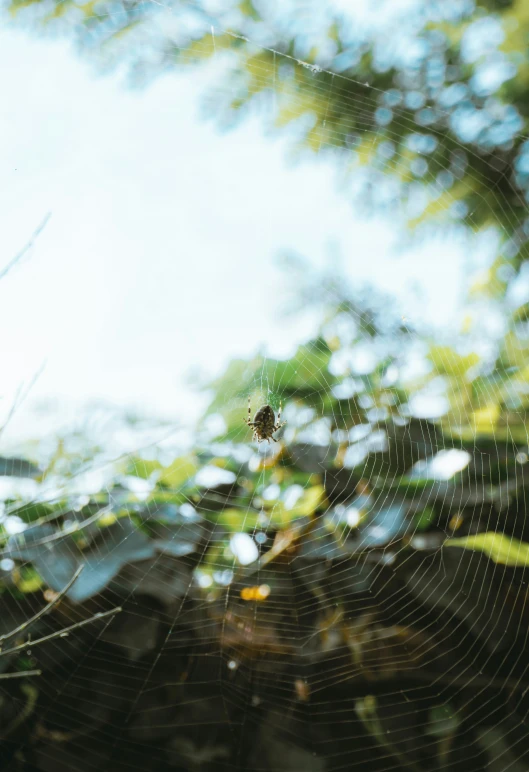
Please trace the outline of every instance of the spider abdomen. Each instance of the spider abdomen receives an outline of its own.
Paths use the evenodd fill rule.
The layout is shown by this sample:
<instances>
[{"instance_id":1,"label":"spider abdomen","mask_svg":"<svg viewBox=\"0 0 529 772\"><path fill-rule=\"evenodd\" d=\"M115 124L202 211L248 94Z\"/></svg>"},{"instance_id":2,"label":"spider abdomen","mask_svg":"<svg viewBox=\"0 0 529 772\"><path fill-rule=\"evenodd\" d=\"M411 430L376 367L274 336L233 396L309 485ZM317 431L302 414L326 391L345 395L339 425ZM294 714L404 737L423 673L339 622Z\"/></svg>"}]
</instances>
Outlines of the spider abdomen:
<instances>
[{"instance_id":1,"label":"spider abdomen","mask_svg":"<svg viewBox=\"0 0 529 772\"><path fill-rule=\"evenodd\" d=\"M255 414L253 421L254 424L264 425L268 425L273 426L275 422L275 415L273 409L269 405L265 405L260 408Z\"/></svg>"},{"instance_id":2,"label":"spider abdomen","mask_svg":"<svg viewBox=\"0 0 529 772\"><path fill-rule=\"evenodd\" d=\"M279 442L273 436L274 432L278 431L286 422L280 424L281 406L280 404L278 415L278 419L277 424L274 411L270 405L263 405L255 414L253 420L250 420L251 412L250 398L248 401L248 418L244 419L245 423L254 429L253 439L257 439L258 443L266 439L270 444L270 438L275 442Z\"/></svg>"}]
</instances>

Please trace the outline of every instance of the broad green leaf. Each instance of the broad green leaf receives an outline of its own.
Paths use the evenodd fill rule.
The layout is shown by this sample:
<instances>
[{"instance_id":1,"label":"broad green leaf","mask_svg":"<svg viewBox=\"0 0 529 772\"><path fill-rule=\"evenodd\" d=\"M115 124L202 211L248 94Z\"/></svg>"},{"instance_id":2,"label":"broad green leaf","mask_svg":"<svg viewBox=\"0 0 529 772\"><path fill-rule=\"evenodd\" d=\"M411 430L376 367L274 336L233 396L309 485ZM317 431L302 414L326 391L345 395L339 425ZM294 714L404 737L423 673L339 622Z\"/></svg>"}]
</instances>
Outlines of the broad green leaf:
<instances>
[{"instance_id":1,"label":"broad green leaf","mask_svg":"<svg viewBox=\"0 0 529 772\"><path fill-rule=\"evenodd\" d=\"M197 488L193 488L193 492L187 490L187 489L180 491L157 489L150 495L147 501L147 505L153 505L170 504L179 505L188 502L198 502L200 497Z\"/></svg>"},{"instance_id":2,"label":"broad green leaf","mask_svg":"<svg viewBox=\"0 0 529 772\"><path fill-rule=\"evenodd\" d=\"M499 404L492 404L488 406L477 410L472 413L472 421L476 432L480 434L488 432L494 432L495 426L500 416L501 412Z\"/></svg>"},{"instance_id":3,"label":"broad green leaf","mask_svg":"<svg viewBox=\"0 0 529 772\"><path fill-rule=\"evenodd\" d=\"M41 519L48 518L53 513L54 507L41 503L29 503L31 504L24 505L10 512L10 514L15 515L21 519L24 523L33 523ZM58 514L62 509L58 508Z\"/></svg>"},{"instance_id":4,"label":"broad green leaf","mask_svg":"<svg viewBox=\"0 0 529 772\"><path fill-rule=\"evenodd\" d=\"M289 511L291 515L296 517L312 515L325 499L325 489L323 485L314 485L303 493L303 494L295 506Z\"/></svg>"},{"instance_id":5,"label":"broad green leaf","mask_svg":"<svg viewBox=\"0 0 529 772\"><path fill-rule=\"evenodd\" d=\"M524 303L516 309L513 313L513 322L525 322L529 320L529 303Z\"/></svg>"},{"instance_id":6,"label":"broad green leaf","mask_svg":"<svg viewBox=\"0 0 529 772\"><path fill-rule=\"evenodd\" d=\"M479 356L475 353L471 353L467 355L460 355L452 348L448 346L432 346L428 355L438 373L444 375L455 376L461 378L468 370L479 362Z\"/></svg>"},{"instance_id":7,"label":"broad green leaf","mask_svg":"<svg viewBox=\"0 0 529 772\"><path fill-rule=\"evenodd\" d=\"M115 512L110 512L104 515L98 520L98 524L100 528L108 527L112 525L117 521L118 517Z\"/></svg>"},{"instance_id":8,"label":"broad green leaf","mask_svg":"<svg viewBox=\"0 0 529 772\"><path fill-rule=\"evenodd\" d=\"M283 501L279 500L270 503L270 508L263 513L246 507L231 507L211 516L217 522L231 531L253 530L260 525L269 527L286 528L295 520L312 515L325 499L325 491L323 485L314 485L305 491L296 504L290 509L286 508Z\"/></svg>"},{"instance_id":9,"label":"broad green leaf","mask_svg":"<svg viewBox=\"0 0 529 772\"><path fill-rule=\"evenodd\" d=\"M510 537L505 535L492 532L488 532L480 534L453 539L449 539L444 542L444 546L453 547L458 547L483 552L496 563L515 567L518 566L529 566L529 544Z\"/></svg>"},{"instance_id":10,"label":"broad green leaf","mask_svg":"<svg viewBox=\"0 0 529 772\"><path fill-rule=\"evenodd\" d=\"M127 471L127 474L133 476L143 479L149 479L153 473L158 472L163 468L161 464L155 460L133 459L130 464Z\"/></svg>"},{"instance_id":11,"label":"broad green leaf","mask_svg":"<svg viewBox=\"0 0 529 772\"><path fill-rule=\"evenodd\" d=\"M251 0L241 0L239 3L239 9L244 15L249 17L255 21L259 21L261 17Z\"/></svg>"},{"instance_id":12,"label":"broad green leaf","mask_svg":"<svg viewBox=\"0 0 529 772\"><path fill-rule=\"evenodd\" d=\"M213 34L208 30L202 38L192 41L185 50L186 60L198 62L202 61L216 55L219 51L231 48L234 43L234 38L226 34Z\"/></svg>"},{"instance_id":13,"label":"broad green leaf","mask_svg":"<svg viewBox=\"0 0 529 772\"><path fill-rule=\"evenodd\" d=\"M213 514L213 518L209 518L222 525L230 532L237 532L251 530L253 531L258 525L260 513L253 510L232 508L228 508L216 514Z\"/></svg>"},{"instance_id":14,"label":"broad green leaf","mask_svg":"<svg viewBox=\"0 0 529 772\"><path fill-rule=\"evenodd\" d=\"M321 485L314 485L306 490L294 506L289 509L286 508L284 502L280 500L274 502L272 508L266 512L266 517L270 518L270 522L281 527L286 527L294 520L304 517L311 517L325 499L325 488Z\"/></svg>"},{"instance_id":15,"label":"broad green leaf","mask_svg":"<svg viewBox=\"0 0 529 772\"><path fill-rule=\"evenodd\" d=\"M37 591L43 586L43 580L37 571L30 565L24 565L14 571L13 576L15 585L22 593L32 593Z\"/></svg>"},{"instance_id":16,"label":"broad green leaf","mask_svg":"<svg viewBox=\"0 0 529 772\"><path fill-rule=\"evenodd\" d=\"M167 467L163 471L159 480L161 484L171 488L177 488L193 476L198 471L198 465L196 459L192 456L188 455L177 458Z\"/></svg>"}]
</instances>

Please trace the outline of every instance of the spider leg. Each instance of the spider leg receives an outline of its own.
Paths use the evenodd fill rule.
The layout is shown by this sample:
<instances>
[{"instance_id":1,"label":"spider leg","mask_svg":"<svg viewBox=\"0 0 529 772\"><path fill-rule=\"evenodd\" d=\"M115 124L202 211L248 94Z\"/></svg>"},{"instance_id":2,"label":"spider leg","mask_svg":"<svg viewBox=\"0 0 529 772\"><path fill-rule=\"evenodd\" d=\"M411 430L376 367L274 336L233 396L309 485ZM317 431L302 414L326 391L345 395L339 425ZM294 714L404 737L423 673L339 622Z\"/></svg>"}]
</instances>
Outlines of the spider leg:
<instances>
[{"instance_id":1,"label":"spider leg","mask_svg":"<svg viewBox=\"0 0 529 772\"><path fill-rule=\"evenodd\" d=\"M277 423L279 424L280 422L282 406L282 402L280 402L280 404L277 419Z\"/></svg>"},{"instance_id":2,"label":"spider leg","mask_svg":"<svg viewBox=\"0 0 529 772\"><path fill-rule=\"evenodd\" d=\"M273 441L277 443L278 442L280 442L278 440L273 437L272 436Z\"/></svg>"},{"instance_id":3,"label":"spider leg","mask_svg":"<svg viewBox=\"0 0 529 772\"><path fill-rule=\"evenodd\" d=\"M248 396L248 417L243 419L243 420L248 426L252 426L251 417L251 413L250 396Z\"/></svg>"}]
</instances>

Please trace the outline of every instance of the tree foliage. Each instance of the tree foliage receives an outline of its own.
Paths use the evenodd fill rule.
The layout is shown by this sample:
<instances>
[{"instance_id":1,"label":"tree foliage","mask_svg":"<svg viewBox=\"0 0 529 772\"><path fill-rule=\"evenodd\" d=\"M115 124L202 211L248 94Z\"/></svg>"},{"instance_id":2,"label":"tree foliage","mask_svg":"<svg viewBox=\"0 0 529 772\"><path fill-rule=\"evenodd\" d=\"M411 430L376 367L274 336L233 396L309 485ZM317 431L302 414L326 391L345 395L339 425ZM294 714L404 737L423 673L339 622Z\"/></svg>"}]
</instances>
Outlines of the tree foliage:
<instances>
[{"instance_id":1,"label":"tree foliage","mask_svg":"<svg viewBox=\"0 0 529 772\"><path fill-rule=\"evenodd\" d=\"M74 769L217 770L231 768L323 772L361 765L374 770L525 770L529 763L526 732L528 528L525 515L529 455L527 417L529 394L527 303L507 297L513 274L502 270L508 262L524 273L527 189L525 142L528 14L522 2L452 3L401 21L400 33L357 34L344 19L329 17L309 45L294 17L270 19L266 5L245 1L214 17L197 5L39 0L11 3L14 16L67 32L74 26L82 48L103 51L110 62L128 60L137 79L218 57L226 61L228 89L217 82L210 103L218 120L233 122L272 90L279 98L274 120L278 131L297 121L299 146L318 152L331 148L378 207L401 201L412 222L463 222L472 229L495 228L501 247L481 290L498 292L503 326L493 341L471 326L456 341L435 339L392 318L387 300L348 293L339 277L318 277L301 302L327 299L318 333L286 360L264 357L233 361L209 389L211 399L190 451L174 457L162 449L110 461L96 448L82 456L78 437L66 436L27 459L0 459L5 511L1 529L3 614L0 635L21 625L83 570L61 601L36 621L35 636L44 638L98 611L124 610L95 634L90 626L0 662L6 673L40 669L40 678L6 680L0 710L5 768L69 770ZM275 445L256 448L244 423L248 395L253 405L282 403L287 425ZM194 22L169 35L162 18L167 13Z\"/></svg>"},{"instance_id":2,"label":"tree foliage","mask_svg":"<svg viewBox=\"0 0 529 772\"><path fill-rule=\"evenodd\" d=\"M33 488L5 500L6 512L25 528L18 534L4 531L2 557L15 562L3 578L6 625L13 627L38 607L45 587L57 593L85 566L63 601L39 621L38 635L47 635L79 617L121 606L124 610L95 636L91 627L37 648L24 661L10 660L9 667L43 671L29 691L18 680L7 682L3 721L10 740L5 750L39 769L119 768L141 763L143 769L221 769L243 761L244 768L330 770L362 761L378 769L466 769L485 770L498 747L485 744L483 736L492 729L506 746L519 741L513 763L526 763L526 750L520 734L526 685L525 575L529 537L524 512L527 463L526 370L507 357L503 341L492 364L471 351L427 341L388 317L386 302L375 297L362 303L342 290L342 299L327 309L318 334L286 361L257 358L231 363L222 377L210 386L211 400L192 452L173 459L160 450L106 464L96 494L79 479L79 438L61 438L59 450L27 461L4 459L2 474L33 478ZM244 421L247 396L282 404L288 422L278 446L252 447ZM250 562L240 557L241 539L256 551ZM476 719L486 696L490 710ZM63 492L49 502L49 489ZM65 672L73 673L64 691Z\"/></svg>"},{"instance_id":3,"label":"tree foliage","mask_svg":"<svg viewBox=\"0 0 529 772\"><path fill-rule=\"evenodd\" d=\"M201 3L157 3L102 0L86 3L73 0L12 0L8 8L15 19L63 34L73 33L83 52L97 55L106 68L125 62L138 83L170 70L211 61L224 62L208 100L208 112L229 126L272 91L278 107L272 120L278 131L294 123L301 127L296 142L314 152L333 149L340 167L355 171L355 184L363 183L358 200L383 209L404 203L404 214L413 227L426 223L464 224L472 230L496 229L502 241L499 261L512 263L517 269L526 258L529 153L525 133L529 107L527 98L529 18L523 0L431 3L418 1L416 7L373 32L352 18L314 7L315 25L308 30L297 22L298 3L286 3L279 18L272 5L248 1L228 3L217 13L208 12Z\"/></svg>"}]
</instances>

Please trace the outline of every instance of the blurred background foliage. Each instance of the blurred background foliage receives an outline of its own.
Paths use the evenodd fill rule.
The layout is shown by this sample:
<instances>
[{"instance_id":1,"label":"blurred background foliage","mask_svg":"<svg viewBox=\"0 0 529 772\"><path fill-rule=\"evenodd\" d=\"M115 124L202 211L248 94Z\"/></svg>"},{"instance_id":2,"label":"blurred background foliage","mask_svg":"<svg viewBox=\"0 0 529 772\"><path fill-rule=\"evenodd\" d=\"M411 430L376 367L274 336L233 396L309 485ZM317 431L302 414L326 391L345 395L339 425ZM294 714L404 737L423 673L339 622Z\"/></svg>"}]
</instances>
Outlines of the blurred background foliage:
<instances>
[{"instance_id":1,"label":"blurred background foliage","mask_svg":"<svg viewBox=\"0 0 529 772\"><path fill-rule=\"evenodd\" d=\"M211 397L191 448L177 455L162 446L115 458L102 447L100 435L119 431L119 420L33 445L24 458L0 458L2 634L20 625L84 568L59 605L37 621L35 638L120 604L123 613L64 638L0 659L4 674L40 668L42 676L4 680L1 705L4 768L49 770L141 768L145 770L337 770L346 766L379 770L526 770L529 766L527 734L527 580L529 533L526 518L529 288L525 263L529 174L526 136L529 16L522 1L419 3L395 21L369 30L328 8L309 23L310 4L274 7L245 0L216 13L197 3L22 1L7 7L17 21L74 36L84 53L96 52L108 67L127 63L136 82L145 82L161 72L217 58L206 109L227 128L273 96L276 131L296 121L298 149L327 155L354 183L358 203L370 211L398 206L412 228L441 226L489 234L498 242L494 261L469 291L467 320L456 340L411 326L392 311L391 299L351 289L336 273L310 277L301 257L286 262L287 275L299 306L319 309L319 332L285 361L264 356L230 362L221 378L203 385ZM248 396L254 410L267 402L288 421L276 444L255 446L245 423ZM493 337L479 323L493 309L502 321Z\"/></svg>"},{"instance_id":2,"label":"blurred background foliage","mask_svg":"<svg viewBox=\"0 0 529 772\"><path fill-rule=\"evenodd\" d=\"M73 36L84 54L97 54L100 67L127 66L135 84L143 83L173 68L192 66L214 59L217 74L206 105L208 114L229 127L265 100L274 128L279 131L294 123L300 127L297 140L302 148L316 152L332 152L341 170L353 173L359 201L371 207L401 206L411 226L463 223L473 229L497 229L501 243L493 277L496 290L504 289L512 272L496 270L504 263L518 270L526 259L525 245L529 224L526 216L529 185L529 147L524 133L528 114L526 83L529 71L526 45L529 19L523 0L412 2L398 15L387 2L375 11L340 13L338 5L307 2L266 3L249 0L220 3L93 0L87 3L70 0L15 0L6 6L15 21L57 34Z\"/></svg>"}]
</instances>

